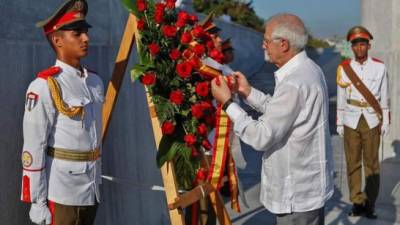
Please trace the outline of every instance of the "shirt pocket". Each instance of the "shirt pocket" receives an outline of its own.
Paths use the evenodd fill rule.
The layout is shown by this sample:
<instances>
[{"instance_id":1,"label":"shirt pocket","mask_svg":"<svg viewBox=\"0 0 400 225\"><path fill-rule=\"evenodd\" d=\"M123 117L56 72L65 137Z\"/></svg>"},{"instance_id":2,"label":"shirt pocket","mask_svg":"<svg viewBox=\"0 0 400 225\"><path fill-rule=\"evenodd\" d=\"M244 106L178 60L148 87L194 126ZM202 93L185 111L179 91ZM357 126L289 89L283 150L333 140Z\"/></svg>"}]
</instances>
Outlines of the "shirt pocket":
<instances>
[{"instance_id":1,"label":"shirt pocket","mask_svg":"<svg viewBox=\"0 0 400 225\"><path fill-rule=\"evenodd\" d=\"M55 167L59 173L61 173L65 175L69 175L73 176L75 175L86 174L88 170L87 166L88 168L87 162L78 162L63 160L54 160L53 163L55 163Z\"/></svg>"},{"instance_id":2,"label":"shirt pocket","mask_svg":"<svg viewBox=\"0 0 400 225\"><path fill-rule=\"evenodd\" d=\"M76 97L69 97L64 100L67 105L68 103L68 106L73 107L79 107L84 106L90 103L92 101L86 97L80 97L82 98Z\"/></svg>"}]
</instances>

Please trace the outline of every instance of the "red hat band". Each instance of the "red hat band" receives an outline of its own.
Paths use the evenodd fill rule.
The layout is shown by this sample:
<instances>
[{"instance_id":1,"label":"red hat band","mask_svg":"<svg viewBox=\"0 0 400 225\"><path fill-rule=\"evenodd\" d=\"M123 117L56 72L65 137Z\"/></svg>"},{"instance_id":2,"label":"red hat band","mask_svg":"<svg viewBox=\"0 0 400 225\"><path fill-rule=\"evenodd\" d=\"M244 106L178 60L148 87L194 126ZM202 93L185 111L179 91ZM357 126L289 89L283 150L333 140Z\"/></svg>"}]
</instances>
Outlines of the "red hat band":
<instances>
[{"instance_id":1,"label":"red hat band","mask_svg":"<svg viewBox=\"0 0 400 225\"><path fill-rule=\"evenodd\" d=\"M79 20L83 20L84 18L84 16L82 12L80 11L72 11L64 14L61 17L57 18L56 18L44 26L44 31L46 35L58 29L62 26Z\"/></svg>"}]
</instances>

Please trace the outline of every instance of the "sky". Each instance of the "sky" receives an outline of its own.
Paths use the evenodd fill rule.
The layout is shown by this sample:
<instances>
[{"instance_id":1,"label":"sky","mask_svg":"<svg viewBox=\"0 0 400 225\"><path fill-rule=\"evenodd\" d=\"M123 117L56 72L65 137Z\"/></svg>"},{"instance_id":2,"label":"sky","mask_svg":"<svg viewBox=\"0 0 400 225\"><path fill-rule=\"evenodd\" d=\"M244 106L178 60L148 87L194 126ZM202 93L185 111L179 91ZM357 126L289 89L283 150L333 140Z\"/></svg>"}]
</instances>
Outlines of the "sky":
<instances>
[{"instance_id":1,"label":"sky","mask_svg":"<svg viewBox=\"0 0 400 225\"><path fill-rule=\"evenodd\" d=\"M333 37L334 35L345 36L349 28L360 23L361 22L360 13L360 0L253 0L252 5L258 16L259 16L265 19L277 13L287 12L296 14L303 20L310 33L315 37L322 38Z\"/></svg>"}]
</instances>

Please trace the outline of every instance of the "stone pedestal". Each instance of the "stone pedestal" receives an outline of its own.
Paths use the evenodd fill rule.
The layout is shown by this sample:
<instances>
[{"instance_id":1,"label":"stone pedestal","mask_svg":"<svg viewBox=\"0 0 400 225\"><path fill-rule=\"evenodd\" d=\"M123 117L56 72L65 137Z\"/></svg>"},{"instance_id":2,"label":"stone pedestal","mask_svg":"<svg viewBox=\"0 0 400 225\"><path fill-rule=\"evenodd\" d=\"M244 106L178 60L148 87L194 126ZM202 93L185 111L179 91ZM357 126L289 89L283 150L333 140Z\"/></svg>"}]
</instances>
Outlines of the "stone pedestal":
<instances>
[{"instance_id":1,"label":"stone pedestal","mask_svg":"<svg viewBox=\"0 0 400 225\"><path fill-rule=\"evenodd\" d=\"M383 145L383 151L381 155L383 159L393 157L399 155L400 141L400 66L400 1L396 0L387 0L383 1L371 0L361 0L361 17L362 25L366 26L374 36L374 40L372 42L372 47L370 52L371 56L379 58L384 61L387 67L389 76L389 87L391 99L391 123L390 132L384 140Z\"/></svg>"}]
</instances>

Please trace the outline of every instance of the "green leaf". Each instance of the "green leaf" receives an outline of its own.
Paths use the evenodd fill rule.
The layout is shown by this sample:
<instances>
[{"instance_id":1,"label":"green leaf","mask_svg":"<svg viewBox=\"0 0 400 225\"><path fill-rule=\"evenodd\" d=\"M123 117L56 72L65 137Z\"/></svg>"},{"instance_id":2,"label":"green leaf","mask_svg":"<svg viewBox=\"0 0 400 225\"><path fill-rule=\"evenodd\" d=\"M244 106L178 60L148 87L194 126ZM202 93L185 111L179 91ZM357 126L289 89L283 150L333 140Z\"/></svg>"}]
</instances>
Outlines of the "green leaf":
<instances>
[{"instance_id":1,"label":"green leaf","mask_svg":"<svg viewBox=\"0 0 400 225\"><path fill-rule=\"evenodd\" d=\"M166 162L172 160L175 156L177 152L182 151L188 149L188 148L184 143L176 141L170 136L163 136L160 142L159 149L157 153L157 165L159 168Z\"/></svg>"},{"instance_id":2,"label":"green leaf","mask_svg":"<svg viewBox=\"0 0 400 225\"><path fill-rule=\"evenodd\" d=\"M136 0L121 0L121 2L129 12L130 12L137 16L139 13L137 9L137 5Z\"/></svg>"},{"instance_id":3,"label":"green leaf","mask_svg":"<svg viewBox=\"0 0 400 225\"><path fill-rule=\"evenodd\" d=\"M146 65L136 64L133 68L130 73L131 73L131 78L132 82L136 81L140 76L141 75L149 69L150 68Z\"/></svg>"}]
</instances>

